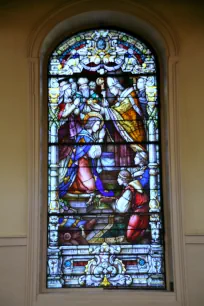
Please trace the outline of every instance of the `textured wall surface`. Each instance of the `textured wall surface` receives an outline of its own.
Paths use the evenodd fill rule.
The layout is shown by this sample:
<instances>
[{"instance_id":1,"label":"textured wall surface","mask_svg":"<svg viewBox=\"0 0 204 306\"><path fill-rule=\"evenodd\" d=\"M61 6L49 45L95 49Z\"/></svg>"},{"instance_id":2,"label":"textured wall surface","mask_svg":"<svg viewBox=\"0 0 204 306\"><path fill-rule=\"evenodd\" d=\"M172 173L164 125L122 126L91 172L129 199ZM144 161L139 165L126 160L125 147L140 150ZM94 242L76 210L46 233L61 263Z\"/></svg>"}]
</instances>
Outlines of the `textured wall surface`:
<instances>
[{"instance_id":1,"label":"textured wall surface","mask_svg":"<svg viewBox=\"0 0 204 306\"><path fill-rule=\"evenodd\" d=\"M40 24L51 11L69 1L56 0L16 1L0 1L0 38L1 42L0 55L1 79L1 97L0 126L1 152L0 167L1 171L0 182L1 206L0 223L0 244L0 305L4 306L23 305L26 288L25 276L26 272L26 241L24 246L19 246L19 241L14 246L9 246L10 239L5 243L5 237L26 237L28 233L27 227L28 193L28 133L29 129L28 102L29 91L27 50L28 38L33 28ZM196 3L196 1L165 1L159 0L151 1L147 0L139 1L134 1L151 8L171 26L177 35L179 43L179 62L177 74L178 89L179 123L178 135L179 139L181 185L181 201L184 223L184 235L191 237L186 244L187 281L190 306L204 306L204 294L201 288L204 281L201 269L204 252L204 224L203 220L204 208L203 202L204 194L203 182L204 164L203 160L204 152L204 138L202 134L204 129L203 75L204 67L203 55L204 51L204 5ZM201 237L198 245L196 236ZM86 2L82 1L81 5L86 6ZM115 1L109 1L112 7ZM117 0L116 2L115 10L117 10Z\"/></svg>"}]
</instances>

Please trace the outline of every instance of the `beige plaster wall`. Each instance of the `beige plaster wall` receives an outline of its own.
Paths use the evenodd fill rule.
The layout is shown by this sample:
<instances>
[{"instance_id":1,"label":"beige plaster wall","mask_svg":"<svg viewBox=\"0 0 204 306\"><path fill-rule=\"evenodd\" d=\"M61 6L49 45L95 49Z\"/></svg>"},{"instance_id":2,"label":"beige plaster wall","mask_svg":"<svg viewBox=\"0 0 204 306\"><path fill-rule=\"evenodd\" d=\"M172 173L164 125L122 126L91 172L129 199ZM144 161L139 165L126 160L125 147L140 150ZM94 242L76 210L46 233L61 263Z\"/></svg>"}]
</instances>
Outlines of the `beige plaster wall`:
<instances>
[{"instance_id":1,"label":"beige plaster wall","mask_svg":"<svg viewBox=\"0 0 204 306\"><path fill-rule=\"evenodd\" d=\"M29 88L27 50L28 38L32 30L46 18L53 9L69 1L61 0L14 0L6 1L0 0L0 39L1 43L0 56L1 80L0 85L1 103L0 114L0 139L1 143L0 176L0 192L1 196L0 205L1 211L0 218L0 282L1 286L0 295L0 305L5 306L23 305L28 306L25 302L26 288L26 238L6 239L1 237L27 236L28 181L28 132L29 128L28 105ZM204 224L203 220L204 208L203 202L204 194L203 180L204 166L203 158L204 154L204 138L202 134L204 127L203 77L204 65L203 57L204 51L204 6L196 1L157 0L153 1L147 0L138 1L134 0L151 8L165 20L172 27L176 34L179 42L179 61L177 74L178 82L179 127L178 132L179 140L181 183L181 200L185 229L185 233L193 236L187 236L185 245L186 261L186 277L189 289L188 294L189 306L203 306L204 294L202 287L203 279L201 268L203 265L204 237L199 238L192 235L204 235ZM113 5L114 1L108 1L104 0L103 3Z\"/></svg>"},{"instance_id":2,"label":"beige plaster wall","mask_svg":"<svg viewBox=\"0 0 204 306\"><path fill-rule=\"evenodd\" d=\"M27 141L29 124L28 117L28 78L27 47L28 37L32 29L48 15L50 11L67 1L18 1L0 2L0 32L1 46L0 50L1 74L1 107L0 118L1 152L0 166L1 172L1 182L0 187L1 201L0 230L0 236L27 235L27 161L28 153ZM203 6L195 4L195 1L180 2L155 0L154 2L147 0L140 2L154 9L156 13L161 15L173 28L178 37L180 46L178 73L178 96L180 129L179 129L181 161L180 165L181 173L181 185L183 212L185 224L185 232L189 234L204 234L204 226L203 217L204 209L203 205L204 191L202 179L204 171L204 164L202 159L204 155L204 136L202 138L204 105L203 100L203 75L204 65L203 61L204 41L204 22L202 17L204 12Z\"/></svg>"},{"instance_id":3,"label":"beige plaster wall","mask_svg":"<svg viewBox=\"0 0 204 306\"><path fill-rule=\"evenodd\" d=\"M27 42L28 36L35 25L52 9L66 1L33 1L29 2L17 1L12 0L10 4L2 4L0 15L0 37L2 44L0 51L0 56L2 76L1 83L1 110L0 114L1 156L0 164L1 174L0 190L1 194L1 209L4 213L0 217L0 236L23 235L27 233L26 225L27 217L27 158L28 154L27 140L29 125L27 113L28 105L28 89ZM204 191L202 179L204 171L204 164L202 160L204 153L204 143L202 135L204 106L203 99L203 72L204 66L203 61L204 39L203 33L204 23L202 19L203 7L189 2L185 6L182 2L154 1L154 10L163 16L166 21L170 23L177 34L179 39L180 47L178 74L179 105L180 111L179 116L180 128L178 132L180 136L181 168L181 187L186 233L204 233L203 212L204 212L203 203ZM142 1L149 6L153 6L152 1Z\"/></svg>"},{"instance_id":4,"label":"beige plaster wall","mask_svg":"<svg viewBox=\"0 0 204 306\"><path fill-rule=\"evenodd\" d=\"M3 4L0 0L0 39L1 43L0 54L0 63L2 76L1 81L1 96L0 127L1 152L0 167L1 171L0 182L0 190L1 198L0 205L3 213L0 216L0 236L18 236L27 234L27 209L28 205L27 182L28 174L27 176L28 136L29 123L28 118L28 93L29 89L28 76L28 70L27 49L28 37L33 28L39 20L42 21L42 16L50 11L58 3L51 1L46 1L42 2L38 1L6 1Z\"/></svg>"}]
</instances>

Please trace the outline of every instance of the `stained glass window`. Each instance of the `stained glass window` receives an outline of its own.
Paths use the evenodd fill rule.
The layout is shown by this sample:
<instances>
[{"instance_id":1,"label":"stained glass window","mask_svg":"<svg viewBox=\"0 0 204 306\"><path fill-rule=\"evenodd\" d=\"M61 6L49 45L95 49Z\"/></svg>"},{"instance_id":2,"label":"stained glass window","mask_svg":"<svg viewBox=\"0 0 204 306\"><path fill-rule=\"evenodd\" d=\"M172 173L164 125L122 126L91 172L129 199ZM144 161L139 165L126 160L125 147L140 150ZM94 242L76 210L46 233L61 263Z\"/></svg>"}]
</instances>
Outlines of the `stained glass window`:
<instances>
[{"instance_id":1,"label":"stained glass window","mask_svg":"<svg viewBox=\"0 0 204 306\"><path fill-rule=\"evenodd\" d=\"M98 29L79 33L65 40L50 55L48 71L48 238L47 261L47 288L73 288L86 287L165 289L164 243L162 208L160 131L158 85L158 68L154 53L146 44L131 35L116 30Z\"/></svg>"}]
</instances>

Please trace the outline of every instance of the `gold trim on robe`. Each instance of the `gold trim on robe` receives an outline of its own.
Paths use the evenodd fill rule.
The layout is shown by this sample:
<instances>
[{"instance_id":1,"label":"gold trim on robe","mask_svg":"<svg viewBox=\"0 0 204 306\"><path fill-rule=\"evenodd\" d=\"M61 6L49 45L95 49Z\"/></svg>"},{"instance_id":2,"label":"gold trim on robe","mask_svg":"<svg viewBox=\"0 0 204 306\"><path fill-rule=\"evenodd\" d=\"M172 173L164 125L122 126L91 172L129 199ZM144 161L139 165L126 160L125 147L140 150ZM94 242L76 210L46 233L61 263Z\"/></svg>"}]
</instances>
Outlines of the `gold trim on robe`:
<instances>
[{"instance_id":1,"label":"gold trim on robe","mask_svg":"<svg viewBox=\"0 0 204 306\"><path fill-rule=\"evenodd\" d=\"M141 118L142 113L142 109L141 109L139 101L133 88L129 88L129 89L124 91L118 101L121 104L119 106L115 106L115 105L111 107L114 112L116 117L117 117L117 120L120 120L120 124L125 131L129 134L133 141L137 142L141 142L146 141L146 135L145 131L142 116ZM121 120L121 116L122 118L124 120Z\"/></svg>"}]
</instances>

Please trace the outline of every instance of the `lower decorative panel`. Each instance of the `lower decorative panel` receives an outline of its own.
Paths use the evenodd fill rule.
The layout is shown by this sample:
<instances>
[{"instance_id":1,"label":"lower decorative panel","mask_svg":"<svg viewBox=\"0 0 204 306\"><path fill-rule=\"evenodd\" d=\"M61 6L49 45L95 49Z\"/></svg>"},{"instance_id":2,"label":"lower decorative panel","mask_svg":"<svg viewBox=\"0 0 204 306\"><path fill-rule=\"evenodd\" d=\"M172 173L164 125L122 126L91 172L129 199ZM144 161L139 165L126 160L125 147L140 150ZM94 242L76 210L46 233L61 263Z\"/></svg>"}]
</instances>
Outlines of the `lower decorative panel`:
<instances>
[{"instance_id":1,"label":"lower decorative panel","mask_svg":"<svg viewBox=\"0 0 204 306\"><path fill-rule=\"evenodd\" d=\"M51 247L48 250L48 272L47 287L50 288L75 287L91 287L120 288L138 288L165 289L165 282L163 266L163 247L156 245L110 245L104 242L102 245L80 246L73 246Z\"/></svg>"}]
</instances>

